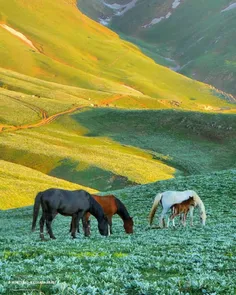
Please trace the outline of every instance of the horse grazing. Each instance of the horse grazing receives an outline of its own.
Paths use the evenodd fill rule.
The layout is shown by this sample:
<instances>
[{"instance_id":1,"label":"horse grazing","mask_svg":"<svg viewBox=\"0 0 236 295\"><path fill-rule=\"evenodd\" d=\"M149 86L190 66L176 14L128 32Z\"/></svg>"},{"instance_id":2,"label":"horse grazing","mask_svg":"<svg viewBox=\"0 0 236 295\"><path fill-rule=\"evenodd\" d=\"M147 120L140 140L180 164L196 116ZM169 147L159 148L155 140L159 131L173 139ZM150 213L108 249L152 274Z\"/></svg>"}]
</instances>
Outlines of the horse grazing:
<instances>
[{"instance_id":1,"label":"horse grazing","mask_svg":"<svg viewBox=\"0 0 236 295\"><path fill-rule=\"evenodd\" d=\"M78 222L82 218L84 228L88 228L88 225L86 224L84 216L87 211L94 215L98 222L98 228L101 235L108 236L108 221L104 214L103 210L100 204L87 192L83 190L78 190L72 191L60 189L56 189L52 188L38 193L35 199L34 207L33 212L32 231L36 230L35 229L36 223L39 212L40 206L42 207L42 215L40 221L40 236L43 241L44 237L44 233L43 232L45 220L46 220L46 227L51 239L55 239L51 226L52 221L58 213L65 216L72 216L72 227L71 234L74 239Z\"/></svg>"},{"instance_id":2,"label":"horse grazing","mask_svg":"<svg viewBox=\"0 0 236 295\"><path fill-rule=\"evenodd\" d=\"M133 232L133 219L129 214L124 204L117 198L113 195L100 196L96 195L92 195L93 198L100 204L103 209L104 213L107 217L110 231L110 234L112 234L112 216L116 214L120 216L123 221L123 225L126 233L128 234L132 234ZM90 235L90 222L89 220L90 214L88 211L85 215L85 226L83 226L84 230L87 234L88 235ZM72 229L72 225L71 223L71 227Z\"/></svg>"},{"instance_id":3,"label":"horse grazing","mask_svg":"<svg viewBox=\"0 0 236 295\"><path fill-rule=\"evenodd\" d=\"M200 207L199 208L200 214L200 218L202 225L205 225L206 220L206 216L205 207L202 201L196 192L192 190L188 190L184 191L167 191L162 193L158 193L155 198L149 216L149 221L150 225L152 225L153 219L157 209L159 202L161 203L163 209L161 215L159 225L160 223L160 227L164 227L164 218L166 214L173 204L180 203L190 198L191 197L193 197L195 204L195 206L191 206L190 209L190 222L192 226L193 224L193 215L194 207ZM167 228L169 225L169 219L168 217Z\"/></svg>"},{"instance_id":4,"label":"horse grazing","mask_svg":"<svg viewBox=\"0 0 236 295\"><path fill-rule=\"evenodd\" d=\"M184 202L178 203L177 203L171 206L172 214L170 217L173 223L173 226L175 226L174 219L177 216L181 214L181 217L182 223L185 227L186 223L186 221L187 215L189 211L191 206L195 206L194 198L192 197L189 198L189 199L182 201Z\"/></svg>"}]
</instances>

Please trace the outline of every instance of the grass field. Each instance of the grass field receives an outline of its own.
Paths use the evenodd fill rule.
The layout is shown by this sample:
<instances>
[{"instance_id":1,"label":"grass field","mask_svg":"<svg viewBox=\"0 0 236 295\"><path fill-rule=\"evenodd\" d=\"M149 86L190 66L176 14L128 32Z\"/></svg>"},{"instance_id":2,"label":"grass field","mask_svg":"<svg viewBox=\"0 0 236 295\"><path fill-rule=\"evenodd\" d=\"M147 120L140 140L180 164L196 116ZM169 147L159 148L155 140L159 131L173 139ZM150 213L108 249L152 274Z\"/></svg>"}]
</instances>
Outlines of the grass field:
<instances>
[{"instance_id":1,"label":"grass field","mask_svg":"<svg viewBox=\"0 0 236 295\"><path fill-rule=\"evenodd\" d=\"M231 168L235 168L236 150L235 134L236 126L235 115L225 114L209 114L197 112L186 112L174 110L148 110L136 111L100 109L92 110L72 115L73 118L89 130L88 136L95 136L108 137L122 144L134 146L140 148L149 153L156 159L158 159L177 170L175 176L181 173L186 175L203 173Z\"/></svg>"},{"instance_id":2,"label":"grass field","mask_svg":"<svg viewBox=\"0 0 236 295\"><path fill-rule=\"evenodd\" d=\"M32 207L4 211L0 211L1 224L0 253L1 268L0 289L2 294L110 294L138 295L175 294L235 294L235 265L236 259L235 236L235 212L234 208L236 189L235 185L236 177L236 170L230 170L222 172L196 176L184 177L126 189L114 192L125 204L129 212L134 218L135 227L133 236L124 233L121 219L115 216L113 220L113 235L106 238L100 236L97 229L96 220L92 218L92 234L90 238L84 238L81 233L76 240L71 240L68 233L70 218L57 216L52 226L57 240L43 242L39 241L39 232L30 233L32 214ZM161 229L148 229L147 217L156 193L167 190L183 190L188 188L196 190L206 206L207 218L206 226L202 228L199 221L197 208L195 212L194 227Z\"/></svg>"},{"instance_id":3,"label":"grass field","mask_svg":"<svg viewBox=\"0 0 236 295\"><path fill-rule=\"evenodd\" d=\"M0 0L0 23L8 26L25 35L35 45L34 49L0 25L0 223L0 294L44 295L59 294L97 295L218 294L235 294L235 274L236 250L235 246L236 142L236 123L235 118L236 106L233 97L209 85L197 82L157 64L172 65L171 61L162 58L158 49L141 41L137 43L143 52L136 46L120 38L117 34L89 19L77 9L75 0L42 1L14 0ZM135 222L134 235L125 235L121 220L115 215L112 236L106 238L99 236L96 220L92 217L92 237L86 238L80 233L75 241L70 238L69 229L70 218L57 216L52 226L58 240L41 242L38 231L31 233L32 206L36 193L51 187L58 187L73 190L83 188L90 192L113 193L124 202ZM194 227L161 229L149 228L147 217L157 191L193 189L197 191L205 204L207 212L207 225L202 229L196 211ZM111 13L98 6L100 13ZM91 13L98 11L91 6ZM228 67L235 66L230 61ZM108 1L114 4L115 0Z\"/></svg>"}]
</instances>

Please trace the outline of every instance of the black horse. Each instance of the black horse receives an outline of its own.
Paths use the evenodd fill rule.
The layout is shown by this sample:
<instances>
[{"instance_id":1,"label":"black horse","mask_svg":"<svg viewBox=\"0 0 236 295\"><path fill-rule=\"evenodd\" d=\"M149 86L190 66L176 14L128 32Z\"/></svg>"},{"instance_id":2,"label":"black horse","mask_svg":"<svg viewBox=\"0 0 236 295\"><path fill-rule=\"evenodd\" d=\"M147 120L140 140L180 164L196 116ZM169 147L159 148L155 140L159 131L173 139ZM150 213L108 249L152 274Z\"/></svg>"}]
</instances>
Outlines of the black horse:
<instances>
[{"instance_id":1,"label":"black horse","mask_svg":"<svg viewBox=\"0 0 236 295\"><path fill-rule=\"evenodd\" d=\"M39 212L40 204L42 208L42 215L40 221L40 236L43 241L44 237L44 233L43 232L45 219L46 221L46 227L51 239L56 239L52 231L51 224L52 221L58 213L59 213L65 216L72 216L72 227L71 234L74 239L75 237L78 221L82 218L84 229L88 228L88 224L87 224L84 216L87 211L94 215L98 222L98 228L101 235L108 236L108 221L104 214L103 210L100 204L92 198L92 196L87 192L83 190L78 190L72 191L60 189L56 189L52 188L38 193L35 199L34 207L33 212L32 231L36 230L35 229L36 223ZM85 234L86 236L86 229Z\"/></svg>"}]
</instances>

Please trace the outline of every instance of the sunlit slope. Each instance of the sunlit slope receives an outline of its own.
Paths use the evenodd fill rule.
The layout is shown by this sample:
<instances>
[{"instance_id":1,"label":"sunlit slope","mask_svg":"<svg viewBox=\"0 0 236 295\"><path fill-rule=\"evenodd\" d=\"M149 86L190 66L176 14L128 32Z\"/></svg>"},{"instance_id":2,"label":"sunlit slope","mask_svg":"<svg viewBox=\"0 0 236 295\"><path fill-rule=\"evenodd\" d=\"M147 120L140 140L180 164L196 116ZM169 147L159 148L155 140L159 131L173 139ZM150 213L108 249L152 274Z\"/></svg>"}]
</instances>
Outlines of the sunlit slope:
<instances>
[{"instance_id":1,"label":"sunlit slope","mask_svg":"<svg viewBox=\"0 0 236 295\"><path fill-rule=\"evenodd\" d=\"M236 40L235 42L236 28L235 24L236 12L235 1L227 0L216 1L214 0L203 1L187 0L164 0L166 1L154 0L148 2L144 0L131 1L115 0L116 5L108 7L107 4L114 4L114 1L105 0L104 2L99 0L88 1L84 0L78 0L78 5L83 12L99 22L103 22L117 32L129 37L128 39L137 44L143 49L146 54L156 59L157 63L164 64L160 56L168 57L175 60L177 64L169 66L190 77L213 85L218 88L235 95L236 93L235 80L236 73L235 54ZM128 10L123 13L122 5L130 3L135 5L130 5Z\"/></svg>"},{"instance_id":2,"label":"sunlit slope","mask_svg":"<svg viewBox=\"0 0 236 295\"><path fill-rule=\"evenodd\" d=\"M199 108L190 100L193 99L199 102L221 107L225 104L215 97L209 86L196 82L174 73L163 67L156 65L154 61L144 55L134 46L127 42L120 40L115 33L84 16L76 7L61 0L56 2L47 0L29 2L21 0L7 1L0 0L1 22L6 24L25 35L32 42L39 52L35 51L21 40L0 26L0 33L3 44L0 48L0 54L4 57L0 62L0 66L42 79L89 89L129 94L139 97L143 95L150 96L155 99L180 100L184 108ZM167 102L168 107L172 106Z\"/></svg>"},{"instance_id":3,"label":"sunlit slope","mask_svg":"<svg viewBox=\"0 0 236 295\"><path fill-rule=\"evenodd\" d=\"M58 187L71 190L76 189L84 189L90 192L95 192L95 190L62 180L54 177L48 176L42 173L32 169L16 164L0 160L0 196L1 194L0 203L0 209L8 209L21 207L26 206L33 204L36 194L40 191L53 187Z\"/></svg>"},{"instance_id":4,"label":"sunlit slope","mask_svg":"<svg viewBox=\"0 0 236 295\"><path fill-rule=\"evenodd\" d=\"M145 151L131 146L125 146L112 140L107 137L85 136L90 131L76 122L70 115L59 117L56 121L38 128L34 128L9 132L5 131L1 133L1 137L0 152L6 161L16 162L47 174L82 184L93 188L106 190L110 188L121 188L132 183L146 183L158 180L172 178L176 170L159 160L155 160L152 155ZM116 184L116 180L120 180L121 183Z\"/></svg>"},{"instance_id":5,"label":"sunlit slope","mask_svg":"<svg viewBox=\"0 0 236 295\"><path fill-rule=\"evenodd\" d=\"M24 124L28 124L40 121L44 115L47 117L67 110L77 106L83 107L91 104L91 102L96 103L106 101L117 95L103 91L97 91L50 82L28 76L12 71L0 68L0 103L2 111L0 113L0 125L7 127L13 125L18 126Z\"/></svg>"}]
</instances>

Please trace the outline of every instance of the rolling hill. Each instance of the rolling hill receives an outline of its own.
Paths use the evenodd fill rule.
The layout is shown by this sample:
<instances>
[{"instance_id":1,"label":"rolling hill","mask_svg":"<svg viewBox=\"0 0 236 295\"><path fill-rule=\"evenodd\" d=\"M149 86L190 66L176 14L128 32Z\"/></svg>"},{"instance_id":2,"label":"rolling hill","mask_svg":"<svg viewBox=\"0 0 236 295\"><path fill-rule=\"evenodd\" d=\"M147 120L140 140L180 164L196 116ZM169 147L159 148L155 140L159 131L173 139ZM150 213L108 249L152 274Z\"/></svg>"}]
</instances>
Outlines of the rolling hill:
<instances>
[{"instance_id":1,"label":"rolling hill","mask_svg":"<svg viewBox=\"0 0 236 295\"><path fill-rule=\"evenodd\" d=\"M141 41L143 51L153 57L148 57L136 46L122 39L115 33L85 16L78 10L75 0L33 0L0 0L0 221L0 293L9 295L18 294L121 294L125 295L148 294L235 294L235 288L233 271L235 267L235 228L236 124L236 107L233 97L209 85L192 80L155 63L154 58L165 64L174 64L153 51L154 46ZM53 226L57 240L39 241L38 223L36 232L30 233L32 218L32 206L36 193L51 187L58 187L72 190L82 188L90 192L102 191L102 194L114 193L126 206L134 221L134 235L125 235L121 219L115 215L113 221L113 235L102 239L98 232L96 221L92 216L91 225L92 234L89 239L78 233L78 240L69 238L70 217L56 216ZM199 219L195 218L194 227L162 229L150 228L147 219L154 197L159 191L195 189L206 206L207 222L204 228L199 224ZM100 5L105 2L92 0L82 4L90 3L91 13L114 13L115 0L107 0L108 5ZM125 11L125 15L134 11L138 0L117 0Z\"/></svg>"},{"instance_id":2,"label":"rolling hill","mask_svg":"<svg viewBox=\"0 0 236 295\"><path fill-rule=\"evenodd\" d=\"M118 32L123 34L124 38L127 38L140 46L147 55L156 58L157 62L168 65L163 59L163 57L167 58L167 62L176 61L168 66L187 76L213 85L218 88L233 94L235 97L236 92L235 83L236 68L235 59L235 34L236 2L229 0L218 1L170 0L165 1L153 0L148 3L144 0L119 0L115 1L111 0L103 1L98 0L90 1L79 0L78 5L81 10L91 17Z\"/></svg>"},{"instance_id":3,"label":"rolling hill","mask_svg":"<svg viewBox=\"0 0 236 295\"><path fill-rule=\"evenodd\" d=\"M132 44L119 38L117 34L89 19L77 9L75 1L60 0L53 4L50 0L29 2L22 0L0 2L0 32L2 41L0 49L0 151L2 160L11 164L18 174L18 165L51 176L73 182L91 189L104 191L176 177L174 176L202 173L234 167L235 144L230 137L234 136L234 121L236 107L231 97L209 85L194 81L157 64ZM204 155L206 160L205 166L198 164L198 157ZM172 123L177 127L172 135L167 132ZM34 194L32 189L27 194L28 200L33 200ZM196 146L199 152L191 152L191 143ZM195 125L204 130L196 134ZM207 113L218 114L210 118ZM185 119L189 128L186 133ZM224 146L217 152L221 142ZM140 134L145 140L140 141ZM175 121L183 121L182 125ZM214 153L210 153L208 149L212 149ZM166 122L163 126L160 121Z\"/></svg>"}]
</instances>

